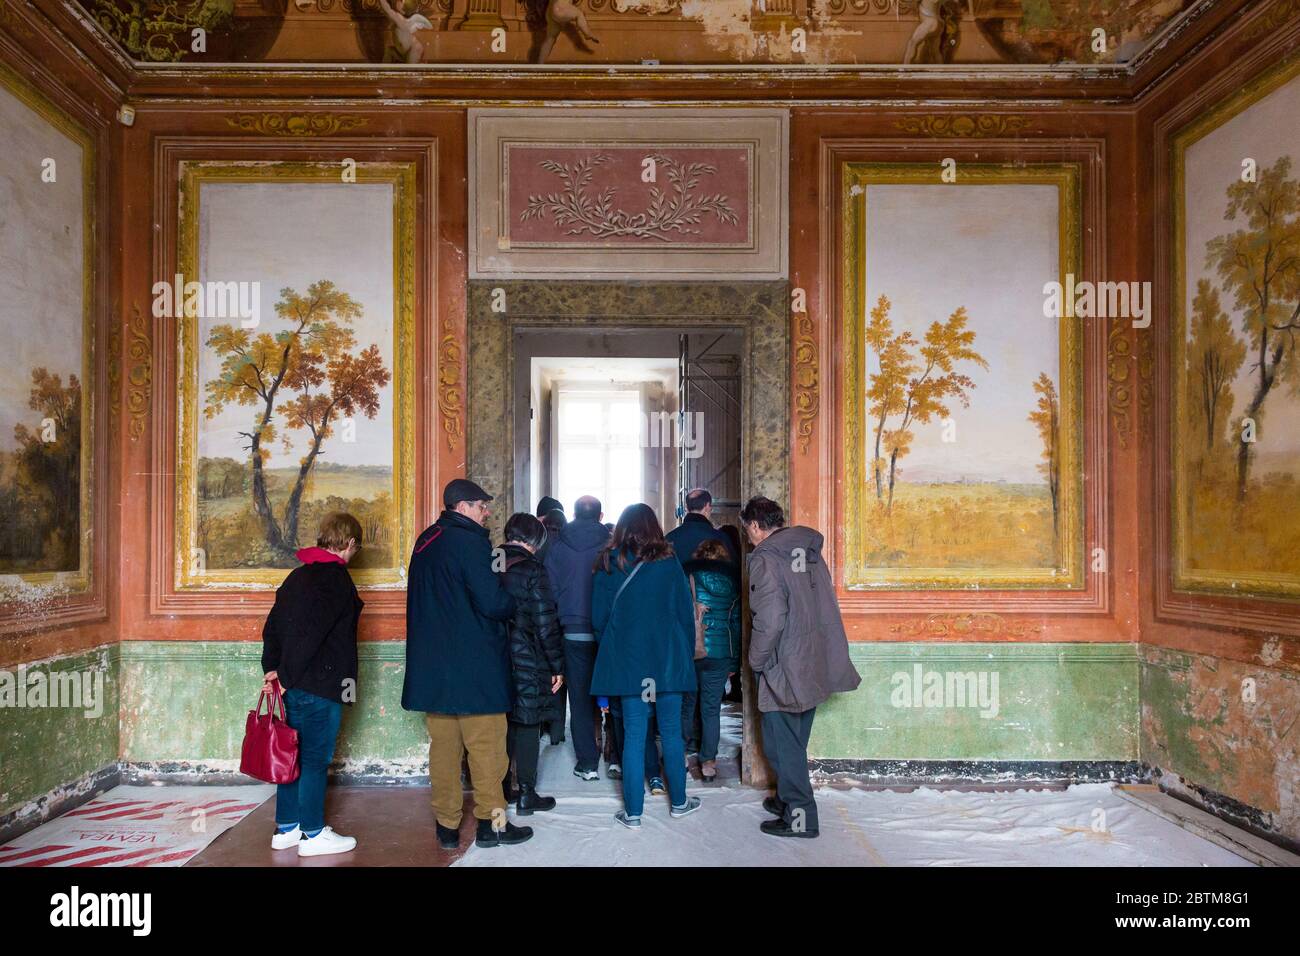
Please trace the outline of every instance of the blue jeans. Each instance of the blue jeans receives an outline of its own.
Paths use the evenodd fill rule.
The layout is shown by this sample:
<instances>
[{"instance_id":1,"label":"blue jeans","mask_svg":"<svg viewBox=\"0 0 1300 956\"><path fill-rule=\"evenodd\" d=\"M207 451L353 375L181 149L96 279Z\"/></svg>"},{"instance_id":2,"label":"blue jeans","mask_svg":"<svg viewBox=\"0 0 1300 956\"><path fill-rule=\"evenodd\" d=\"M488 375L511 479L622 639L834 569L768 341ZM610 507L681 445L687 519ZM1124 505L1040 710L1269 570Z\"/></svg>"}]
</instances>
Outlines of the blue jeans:
<instances>
[{"instance_id":1,"label":"blue jeans","mask_svg":"<svg viewBox=\"0 0 1300 956\"><path fill-rule=\"evenodd\" d=\"M619 696L610 699L609 725L613 739L613 747L614 761L621 764L625 738L624 725L622 713L622 700ZM654 743L655 731L655 718L652 712L647 720L644 777L647 782L659 775L660 766L659 753Z\"/></svg>"},{"instance_id":2,"label":"blue jeans","mask_svg":"<svg viewBox=\"0 0 1300 956\"><path fill-rule=\"evenodd\" d=\"M659 693L655 703L646 702L638 695L621 697L624 727L623 768L623 791L626 814L639 818L644 808L644 782L634 773L628 772L630 768L640 767L644 764L649 719L652 709L657 717L662 743L667 786L673 806L682 806L686 803L685 756L681 728L681 693Z\"/></svg>"},{"instance_id":3,"label":"blue jeans","mask_svg":"<svg viewBox=\"0 0 1300 956\"><path fill-rule=\"evenodd\" d=\"M729 672L738 670L738 661L731 659L717 659L706 658L695 661L698 686L700 715L702 730L699 751L700 762L717 759L720 736L720 710L726 682Z\"/></svg>"},{"instance_id":4,"label":"blue jeans","mask_svg":"<svg viewBox=\"0 0 1300 956\"><path fill-rule=\"evenodd\" d=\"M316 831L324 826L324 807L328 768L334 753L341 720L342 704L301 690L287 689L284 694L287 723L299 732L300 776L295 782L278 785L275 818L278 826L299 825L303 831Z\"/></svg>"}]
</instances>

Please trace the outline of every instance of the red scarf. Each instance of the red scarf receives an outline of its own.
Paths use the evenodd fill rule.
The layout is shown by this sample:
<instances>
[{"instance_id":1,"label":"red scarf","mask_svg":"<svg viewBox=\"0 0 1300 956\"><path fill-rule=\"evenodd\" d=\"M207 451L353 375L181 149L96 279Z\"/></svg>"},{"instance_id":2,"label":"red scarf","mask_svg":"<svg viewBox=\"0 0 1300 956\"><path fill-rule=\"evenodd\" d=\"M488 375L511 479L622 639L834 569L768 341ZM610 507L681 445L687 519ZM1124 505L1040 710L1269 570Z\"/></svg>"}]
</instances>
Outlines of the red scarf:
<instances>
[{"instance_id":1,"label":"red scarf","mask_svg":"<svg viewBox=\"0 0 1300 956\"><path fill-rule=\"evenodd\" d=\"M296 558L305 564L335 562L333 563L347 564L343 557L320 547L307 547L299 550L295 553Z\"/></svg>"}]
</instances>

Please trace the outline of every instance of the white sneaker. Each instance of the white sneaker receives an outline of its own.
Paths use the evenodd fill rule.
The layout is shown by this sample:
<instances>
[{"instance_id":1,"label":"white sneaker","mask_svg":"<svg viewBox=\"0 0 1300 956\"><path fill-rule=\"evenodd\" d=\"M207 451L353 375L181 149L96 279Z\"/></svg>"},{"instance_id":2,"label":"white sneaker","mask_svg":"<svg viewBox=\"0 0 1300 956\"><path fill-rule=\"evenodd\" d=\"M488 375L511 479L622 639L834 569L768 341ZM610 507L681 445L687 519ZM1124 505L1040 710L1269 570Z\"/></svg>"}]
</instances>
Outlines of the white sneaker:
<instances>
[{"instance_id":1,"label":"white sneaker","mask_svg":"<svg viewBox=\"0 0 1300 956\"><path fill-rule=\"evenodd\" d=\"M325 826L316 836L302 839L298 846L298 853L300 857L305 856L328 855L348 852L356 848L357 842L355 838L336 834L330 826Z\"/></svg>"},{"instance_id":2,"label":"white sneaker","mask_svg":"<svg viewBox=\"0 0 1300 956\"><path fill-rule=\"evenodd\" d=\"M297 846L303 837L302 831L298 825L295 825L292 830L283 833L277 832L272 837L271 845L273 850L289 849Z\"/></svg>"}]
</instances>

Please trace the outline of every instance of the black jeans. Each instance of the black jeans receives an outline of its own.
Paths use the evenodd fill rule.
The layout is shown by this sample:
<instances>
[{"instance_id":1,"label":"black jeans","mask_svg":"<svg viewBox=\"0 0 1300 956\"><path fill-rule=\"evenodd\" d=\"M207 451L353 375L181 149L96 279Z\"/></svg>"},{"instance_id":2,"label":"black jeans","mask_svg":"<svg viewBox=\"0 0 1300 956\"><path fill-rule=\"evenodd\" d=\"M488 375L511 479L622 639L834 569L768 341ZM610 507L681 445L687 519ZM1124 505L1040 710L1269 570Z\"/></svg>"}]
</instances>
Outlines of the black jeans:
<instances>
[{"instance_id":1,"label":"black jeans","mask_svg":"<svg viewBox=\"0 0 1300 956\"><path fill-rule=\"evenodd\" d=\"M565 670L570 716L570 725L577 762L576 769L586 771L598 771L600 755L597 748L595 734L595 703L590 691L591 680L594 668L597 646L594 641L573 641L566 638L564 642Z\"/></svg>"},{"instance_id":2,"label":"black jeans","mask_svg":"<svg viewBox=\"0 0 1300 956\"><path fill-rule=\"evenodd\" d=\"M507 731L507 754L509 759L514 761L517 780L520 787L536 785L540 743L541 724L524 725L509 720ZM507 781L510 774L507 770Z\"/></svg>"},{"instance_id":3,"label":"black jeans","mask_svg":"<svg viewBox=\"0 0 1300 956\"><path fill-rule=\"evenodd\" d=\"M762 713L763 750L776 775L777 798L788 805L783 818L793 826L801 826L805 832L816 833L820 827L807 762L807 747L815 713L814 708L800 713L766 712Z\"/></svg>"}]
</instances>

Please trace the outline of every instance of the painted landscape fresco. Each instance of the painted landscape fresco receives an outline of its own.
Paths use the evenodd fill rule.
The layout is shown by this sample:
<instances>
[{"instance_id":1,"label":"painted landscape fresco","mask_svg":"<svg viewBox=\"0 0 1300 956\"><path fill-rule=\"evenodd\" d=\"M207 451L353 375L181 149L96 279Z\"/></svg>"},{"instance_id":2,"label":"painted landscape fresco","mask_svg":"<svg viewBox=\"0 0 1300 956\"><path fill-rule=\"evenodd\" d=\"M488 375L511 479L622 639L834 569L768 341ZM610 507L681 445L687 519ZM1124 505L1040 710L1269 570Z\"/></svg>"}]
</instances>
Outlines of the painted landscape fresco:
<instances>
[{"instance_id":1,"label":"painted landscape fresco","mask_svg":"<svg viewBox=\"0 0 1300 956\"><path fill-rule=\"evenodd\" d=\"M1275 79L1211 114L1206 123L1183 139L1176 160L1182 164L1180 336L1176 339L1176 515L1177 587L1300 596L1300 408L1300 167L1300 80L1293 65L1288 82Z\"/></svg>"},{"instance_id":2,"label":"painted landscape fresco","mask_svg":"<svg viewBox=\"0 0 1300 956\"><path fill-rule=\"evenodd\" d=\"M186 468L181 508L191 508L187 576L191 582L273 582L283 575L267 572L296 566L294 550L314 543L319 520L330 511L347 511L359 519L365 536L354 566L363 582L385 581L404 558L400 513L404 487L397 459L402 384L397 381L394 184L389 182L333 182L274 181L275 169L260 173L267 181L238 181L259 175L234 169L234 181L206 181L210 171L198 175L197 262L201 281L257 283L260 297L256 321L240 316L205 316L195 319L197 358L186 403L195 425L193 469Z\"/></svg>"},{"instance_id":3,"label":"painted landscape fresco","mask_svg":"<svg viewBox=\"0 0 1300 956\"><path fill-rule=\"evenodd\" d=\"M9 372L0 379L0 537L0 574L33 576L77 574L86 570L83 528L86 517L89 419L86 374L87 186L83 170L86 148L39 111L48 109L33 98L19 96L0 73L0 141L6 142L6 161L0 165L0 333L0 348L9 363Z\"/></svg>"},{"instance_id":4,"label":"painted landscape fresco","mask_svg":"<svg viewBox=\"0 0 1300 956\"><path fill-rule=\"evenodd\" d=\"M1059 321L1043 316L1043 286L1062 272L1060 188L1051 182L955 185L900 181L875 182L868 173L862 196L865 226L857 256L860 267L857 389L862 404L850 414L857 423L857 531L851 582L861 585L902 581L931 586L974 584L1069 586L1076 545L1077 439L1072 427L1076 382Z\"/></svg>"}]
</instances>

